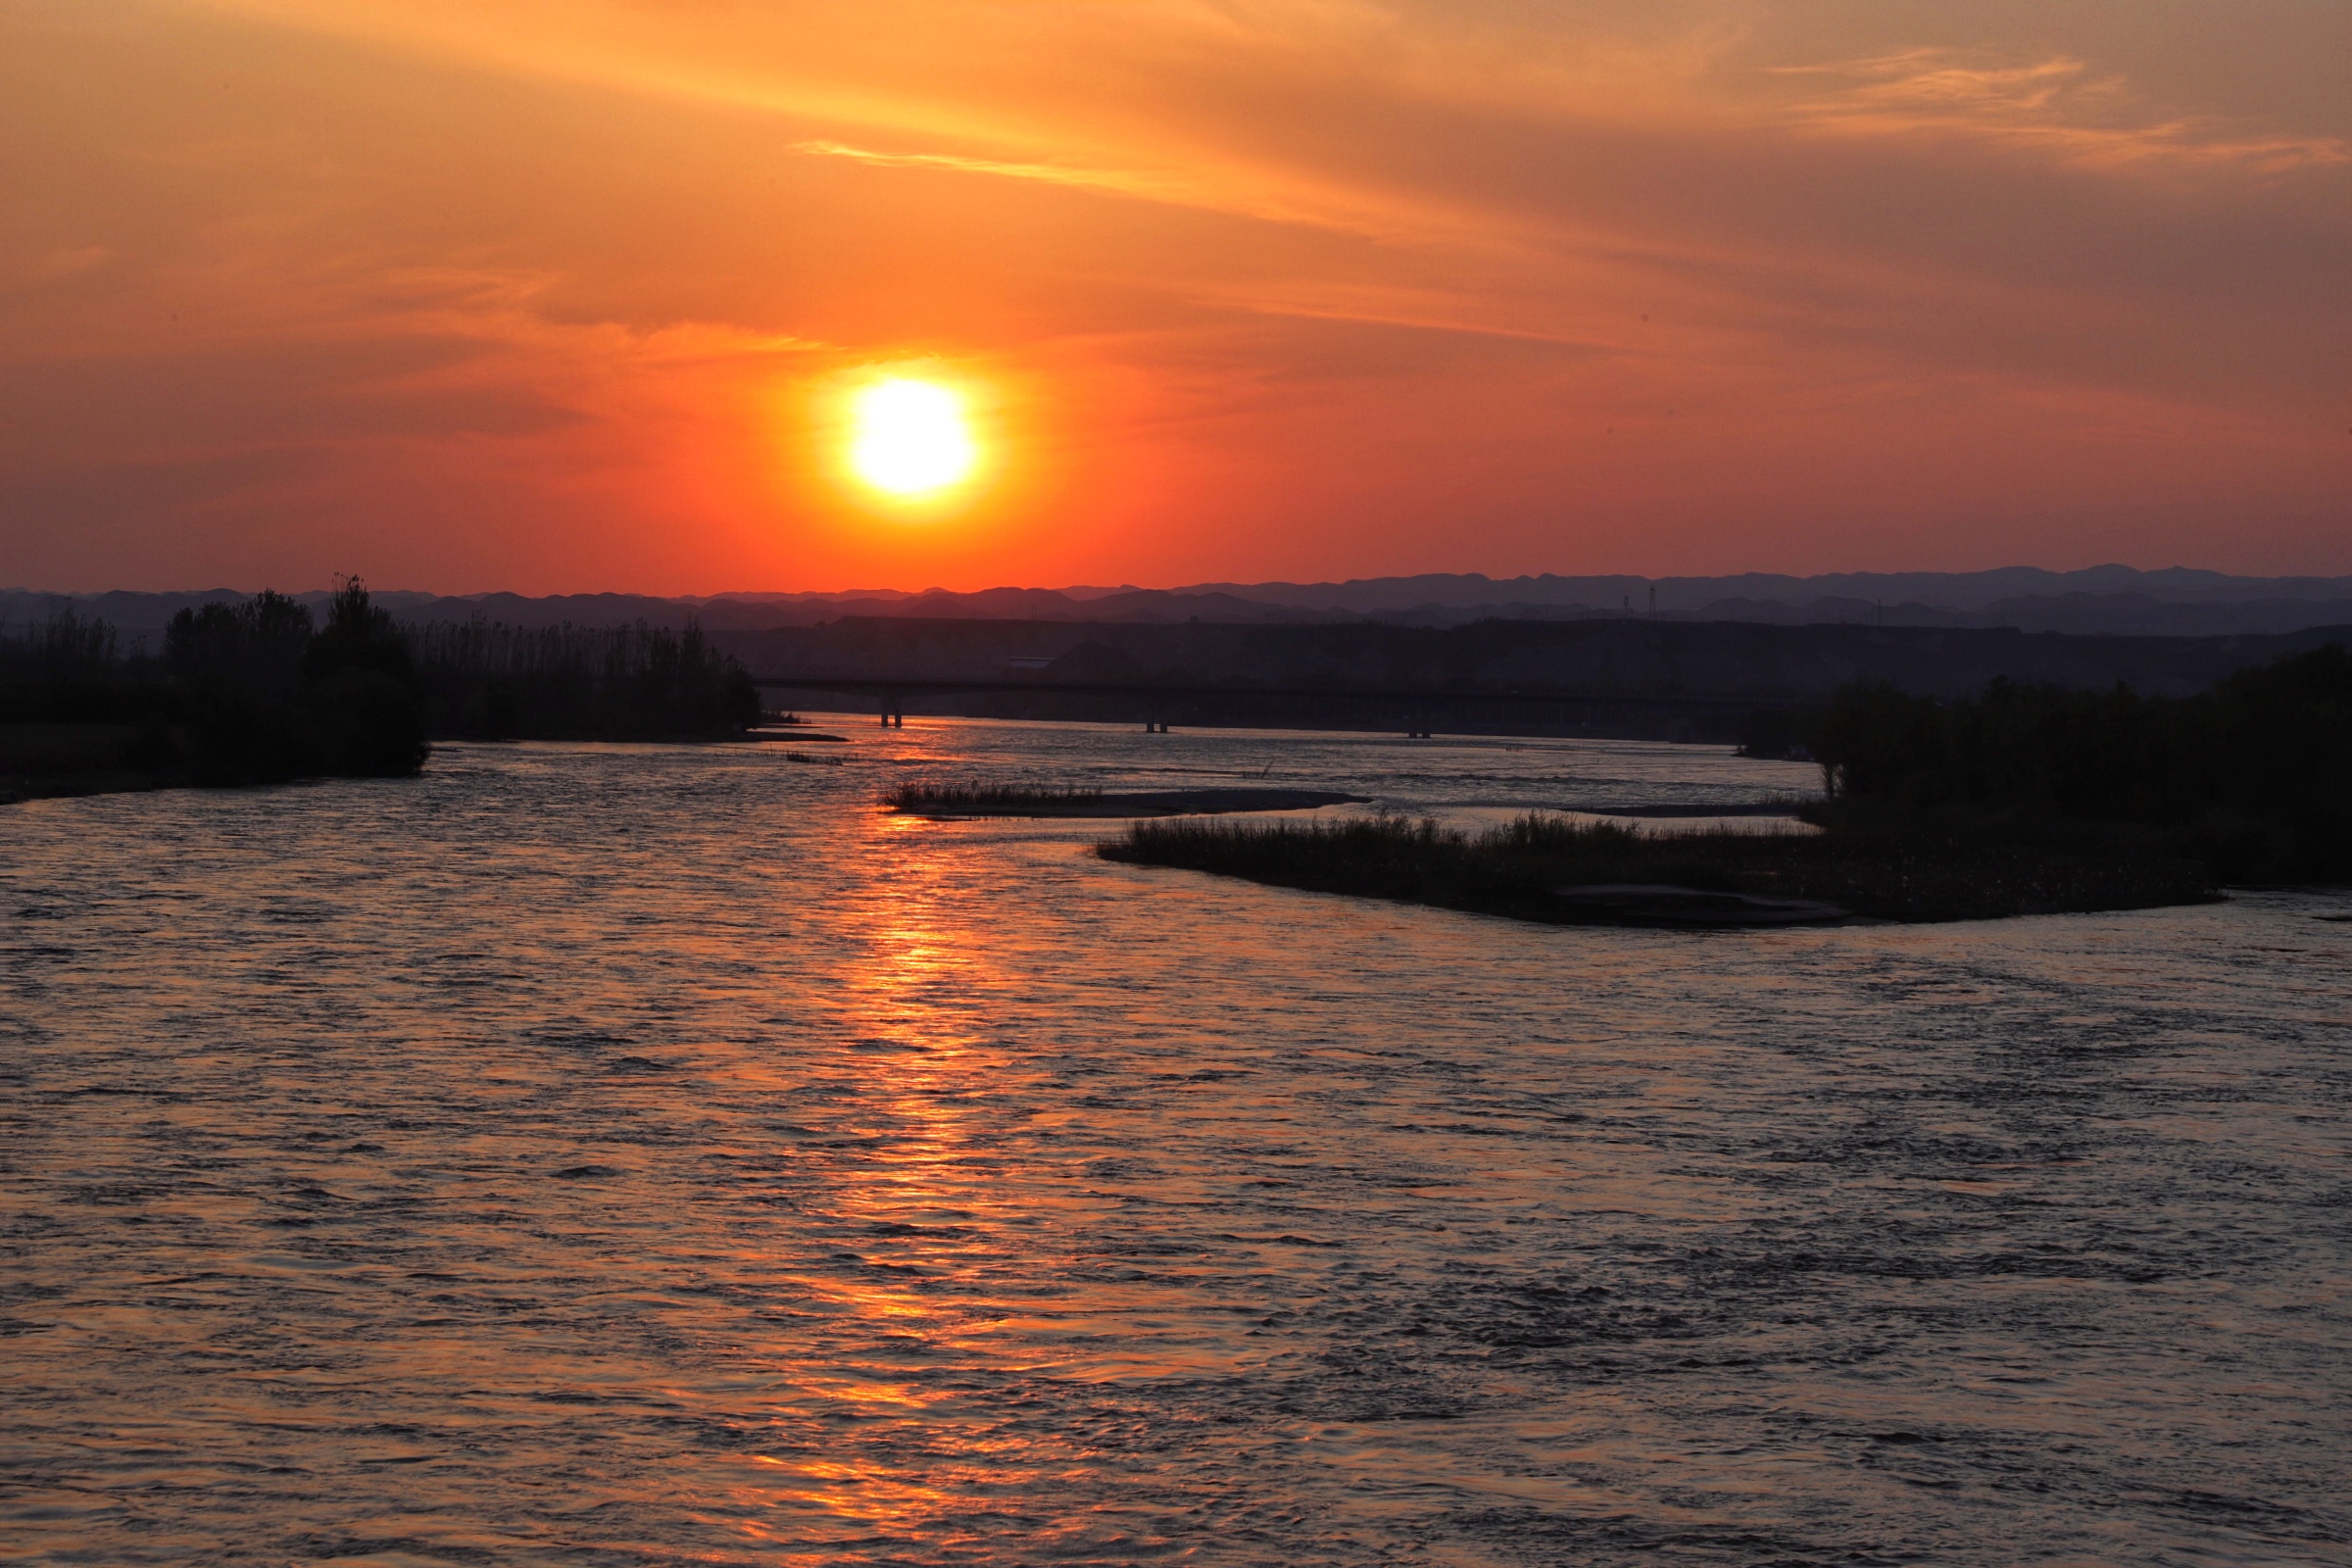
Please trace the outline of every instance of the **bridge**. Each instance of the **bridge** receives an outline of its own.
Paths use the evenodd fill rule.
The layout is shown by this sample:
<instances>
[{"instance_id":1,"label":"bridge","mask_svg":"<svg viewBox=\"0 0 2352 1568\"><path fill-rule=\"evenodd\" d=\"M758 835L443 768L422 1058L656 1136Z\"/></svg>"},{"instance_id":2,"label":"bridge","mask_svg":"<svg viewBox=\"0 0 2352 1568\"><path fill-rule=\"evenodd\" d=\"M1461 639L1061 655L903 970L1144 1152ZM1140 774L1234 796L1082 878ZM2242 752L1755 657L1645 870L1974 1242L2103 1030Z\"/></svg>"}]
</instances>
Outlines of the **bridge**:
<instances>
[{"instance_id":1,"label":"bridge","mask_svg":"<svg viewBox=\"0 0 2352 1568\"><path fill-rule=\"evenodd\" d=\"M1087 698L1159 733L1178 722L1245 727L1337 727L1363 730L1399 730L1411 738L1428 738L1442 726L1454 733L1475 732L1479 723L1585 727L1600 718L1678 715L1722 729L1756 710L1800 707L1805 699L1773 696L1428 688L1363 688L907 676L850 676L775 670L753 675L754 684L763 690L816 692L869 698L884 727L902 726L907 698L971 694Z\"/></svg>"}]
</instances>

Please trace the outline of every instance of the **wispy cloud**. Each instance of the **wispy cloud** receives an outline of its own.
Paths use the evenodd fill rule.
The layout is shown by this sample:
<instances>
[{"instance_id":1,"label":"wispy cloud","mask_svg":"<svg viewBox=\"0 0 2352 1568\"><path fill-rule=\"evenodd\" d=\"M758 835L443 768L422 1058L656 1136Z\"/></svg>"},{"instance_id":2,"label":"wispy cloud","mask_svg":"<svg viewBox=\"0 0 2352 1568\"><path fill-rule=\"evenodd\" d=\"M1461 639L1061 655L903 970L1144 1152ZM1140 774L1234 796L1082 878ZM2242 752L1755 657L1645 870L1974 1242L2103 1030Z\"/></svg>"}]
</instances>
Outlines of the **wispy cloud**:
<instances>
[{"instance_id":1,"label":"wispy cloud","mask_svg":"<svg viewBox=\"0 0 2352 1568\"><path fill-rule=\"evenodd\" d=\"M2215 117L2151 117L2124 77L2094 73L2083 60L2061 55L2026 63L1992 63L1949 50L1922 49L1837 63L1773 68L1773 75L1817 79L1829 87L1789 106L1790 119L1819 131L1849 135L1954 134L2044 152L2083 167L2226 170L2266 174L2352 162L2352 145L2337 137L2257 133Z\"/></svg>"},{"instance_id":2,"label":"wispy cloud","mask_svg":"<svg viewBox=\"0 0 2352 1568\"><path fill-rule=\"evenodd\" d=\"M838 157L875 166L935 168L1167 200L1180 196L1172 181L1125 172L1075 167L1063 164L1008 161L944 153L891 153L826 140L809 140L793 143L793 151L815 156Z\"/></svg>"},{"instance_id":3,"label":"wispy cloud","mask_svg":"<svg viewBox=\"0 0 2352 1568\"><path fill-rule=\"evenodd\" d=\"M871 167L924 169L988 177L1028 181L1191 209L1348 230L1360 230L1368 225L1332 212L1318 211L1244 179L1212 177L1200 169L1187 172L1089 166L1066 161L1024 160L937 151L887 151L827 139L809 139L791 144L791 151L809 156L845 159Z\"/></svg>"}]
</instances>

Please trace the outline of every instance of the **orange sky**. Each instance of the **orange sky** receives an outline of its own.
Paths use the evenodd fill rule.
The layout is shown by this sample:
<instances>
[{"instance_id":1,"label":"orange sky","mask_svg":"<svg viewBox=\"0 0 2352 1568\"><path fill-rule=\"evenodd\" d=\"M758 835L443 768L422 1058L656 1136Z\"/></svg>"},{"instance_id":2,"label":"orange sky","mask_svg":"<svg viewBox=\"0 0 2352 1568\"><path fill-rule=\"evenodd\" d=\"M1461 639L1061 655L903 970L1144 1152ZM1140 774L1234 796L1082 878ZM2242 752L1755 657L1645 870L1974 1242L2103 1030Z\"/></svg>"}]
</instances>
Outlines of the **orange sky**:
<instances>
[{"instance_id":1,"label":"orange sky","mask_svg":"<svg viewBox=\"0 0 2352 1568\"><path fill-rule=\"evenodd\" d=\"M2182 564L2254 571L2352 572L2352 7L2341 0L9 0L0 29L0 587L314 586L346 569L387 588L648 591L1330 578L1423 570L1693 572ZM911 508L872 501L842 477L845 392L878 373L918 373L969 390L990 459L955 501Z\"/></svg>"}]
</instances>

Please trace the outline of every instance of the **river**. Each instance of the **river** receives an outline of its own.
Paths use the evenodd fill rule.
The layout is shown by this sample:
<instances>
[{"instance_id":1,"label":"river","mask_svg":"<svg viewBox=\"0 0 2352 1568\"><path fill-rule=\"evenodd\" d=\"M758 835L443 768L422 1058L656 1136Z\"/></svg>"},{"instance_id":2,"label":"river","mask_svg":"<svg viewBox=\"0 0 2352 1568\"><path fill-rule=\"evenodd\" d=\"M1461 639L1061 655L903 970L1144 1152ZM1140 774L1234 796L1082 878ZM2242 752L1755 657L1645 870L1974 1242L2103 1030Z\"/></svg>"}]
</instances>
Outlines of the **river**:
<instances>
[{"instance_id":1,"label":"river","mask_svg":"<svg viewBox=\"0 0 2352 1568\"><path fill-rule=\"evenodd\" d=\"M1098 861L1102 822L917 822L873 804L899 776L1011 776L1146 788L1249 780L1352 789L1386 807L1475 821L1521 808L1760 799L1811 785L1810 770L1701 747L1177 732L920 719L777 747L443 746L419 780L30 802L0 816L0 1559L40 1563L465 1564L2340 1564L2351 1561L2352 896L2263 892L2197 908L1975 923L1697 935L1536 927Z\"/></svg>"}]
</instances>

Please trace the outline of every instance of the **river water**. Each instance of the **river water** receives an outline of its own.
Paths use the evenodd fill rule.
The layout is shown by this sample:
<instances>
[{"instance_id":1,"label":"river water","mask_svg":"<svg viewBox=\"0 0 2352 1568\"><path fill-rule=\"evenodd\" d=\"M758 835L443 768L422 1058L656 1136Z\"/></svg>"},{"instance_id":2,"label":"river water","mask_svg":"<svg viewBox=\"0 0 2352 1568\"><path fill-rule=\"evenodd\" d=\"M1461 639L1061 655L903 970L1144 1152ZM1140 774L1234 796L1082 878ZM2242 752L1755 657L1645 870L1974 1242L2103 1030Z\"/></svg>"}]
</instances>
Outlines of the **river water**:
<instances>
[{"instance_id":1,"label":"river water","mask_svg":"<svg viewBox=\"0 0 2352 1568\"><path fill-rule=\"evenodd\" d=\"M1806 769L1690 748L1590 742L1463 744L917 720L906 729L778 748L443 747L421 780L29 803L0 819L0 1559L99 1564L2340 1564L2350 1561L2352 896L2256 893L2207 907L1973 924L1699 935L1541 928L1097 861L1102 823L905 821L872 803L901 774L1329 784L1435 813L1757 798L1810 784Z\"/></svg>"}]
</instances>

